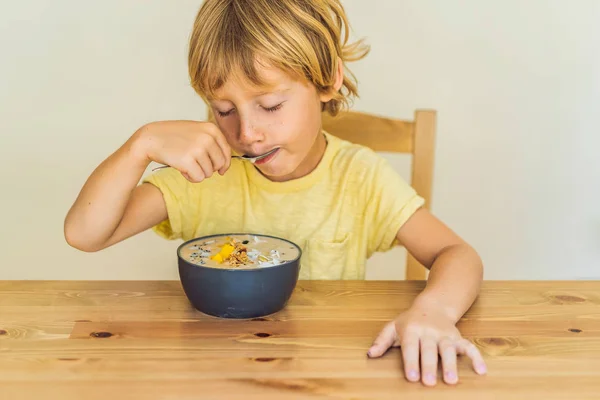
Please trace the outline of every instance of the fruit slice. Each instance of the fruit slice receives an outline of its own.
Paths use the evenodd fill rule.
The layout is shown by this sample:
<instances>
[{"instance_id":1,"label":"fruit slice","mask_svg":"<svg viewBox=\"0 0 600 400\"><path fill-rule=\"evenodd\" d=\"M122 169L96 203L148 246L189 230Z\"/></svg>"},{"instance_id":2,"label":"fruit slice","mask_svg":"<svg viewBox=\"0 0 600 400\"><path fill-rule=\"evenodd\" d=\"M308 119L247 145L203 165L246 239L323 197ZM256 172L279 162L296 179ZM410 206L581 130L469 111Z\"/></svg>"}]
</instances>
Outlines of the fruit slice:
<instances>
[{"instance_id":1,"label":"fruit slice","mask_svg":"<svg viewBox=\"0 0 600 400\"><path fill-rule=\"evenodd\" d=\"M230 256L234 249L234 247L233 246L229 244L225 244L221 249L216 255L209 257L212 259L220 263L221 263Z\"/></svg>"}]
</instances>

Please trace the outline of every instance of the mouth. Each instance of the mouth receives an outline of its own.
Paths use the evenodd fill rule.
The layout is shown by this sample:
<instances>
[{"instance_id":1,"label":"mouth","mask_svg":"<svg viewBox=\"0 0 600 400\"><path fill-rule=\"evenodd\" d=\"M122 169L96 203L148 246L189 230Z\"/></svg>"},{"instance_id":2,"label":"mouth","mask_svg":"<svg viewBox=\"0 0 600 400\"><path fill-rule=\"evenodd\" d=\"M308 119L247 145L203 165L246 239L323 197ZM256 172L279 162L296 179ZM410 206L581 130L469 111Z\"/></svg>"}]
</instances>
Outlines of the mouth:
<instances>
[{"instance_id":1,"label":"mouth","mask_svg":"<svg viewBox=\"0 0 600 400\"><path fill-rule=\"evenodd\" d=\"M276 148L276 149L270 151L265 154L269 154L265 157L259 158L255 161L255 164L259 165L263 165L271 161L272 159L276 157L280 150L280 148Z\"/></svg>"}]
</instances>

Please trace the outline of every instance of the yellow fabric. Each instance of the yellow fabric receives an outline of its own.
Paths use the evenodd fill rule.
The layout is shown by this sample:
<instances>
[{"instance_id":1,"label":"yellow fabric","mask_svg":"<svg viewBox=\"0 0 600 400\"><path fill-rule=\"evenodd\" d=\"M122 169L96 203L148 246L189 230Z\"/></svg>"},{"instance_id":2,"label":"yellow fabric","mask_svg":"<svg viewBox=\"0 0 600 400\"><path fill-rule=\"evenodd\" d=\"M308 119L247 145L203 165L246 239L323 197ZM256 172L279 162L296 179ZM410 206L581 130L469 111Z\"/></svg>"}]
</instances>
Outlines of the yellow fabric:
<instances>
[{"instance_id":1,"label":"yellow fabric","mask_svg":"<svg viewBox=\"0 0 600 400\"><path fill-rule=\"evenodd\" d=\"M154 231L165 238L188 240L202 236L226 233L259 233L285 238L297 244L302 250L300 279L327 280L352 279L364 279L366 261L373 253L386 251L396 245L396 235L399 229L424 202L414 189L393 170L387 161L368 148L347 142L324 132L329 144L320 163L312 173L302 178L285 182L272 182L265 177L250 163L234 159L228 172L223 176L217 174L203 182L194 184L186 180L177 170L169 168L160 170L143 180L159 188L163 194L169 219L154 227Z\"/></svg>"}]
</instances>

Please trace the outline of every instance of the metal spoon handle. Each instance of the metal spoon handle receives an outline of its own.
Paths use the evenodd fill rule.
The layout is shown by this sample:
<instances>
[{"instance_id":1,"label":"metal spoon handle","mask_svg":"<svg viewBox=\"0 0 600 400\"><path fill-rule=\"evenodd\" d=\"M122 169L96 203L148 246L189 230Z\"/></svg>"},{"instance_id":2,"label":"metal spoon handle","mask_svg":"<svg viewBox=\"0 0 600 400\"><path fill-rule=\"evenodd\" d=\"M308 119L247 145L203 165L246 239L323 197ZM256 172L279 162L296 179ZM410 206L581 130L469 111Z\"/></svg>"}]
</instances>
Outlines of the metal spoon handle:
<instances>
[{"instance_id":1,"label":"metal spoon handle","mask_svg":"<svg viewBox=\"0 0 600 400\"><path fill-rule=\"evenodd\" d=\"M279 149L277 148L276 148L264 154L257 156L253 157L234 155L230 158L235 158L251 162L253 164L258 160L265 158L273 153ZM159 169L166 168L170 167L171 166L165 165L157 167L156 167L151 170L154 171Z\"/></svg>"},{"instance_id":2,"label":"metal spoon handle","mask_svg":"<svg viewBox=\"0 0 600 400\"><path fill-rule=\"evenodd\" d=\"M235 156L235 155L230 158L236 158L252 162L253 164L255 160L256 159L250 158L246 158L242 156ZM169 168L171 167L168 165L164 165L153 168L152 171L155 171L160 169Z\"/></svg>"}]
</instances>

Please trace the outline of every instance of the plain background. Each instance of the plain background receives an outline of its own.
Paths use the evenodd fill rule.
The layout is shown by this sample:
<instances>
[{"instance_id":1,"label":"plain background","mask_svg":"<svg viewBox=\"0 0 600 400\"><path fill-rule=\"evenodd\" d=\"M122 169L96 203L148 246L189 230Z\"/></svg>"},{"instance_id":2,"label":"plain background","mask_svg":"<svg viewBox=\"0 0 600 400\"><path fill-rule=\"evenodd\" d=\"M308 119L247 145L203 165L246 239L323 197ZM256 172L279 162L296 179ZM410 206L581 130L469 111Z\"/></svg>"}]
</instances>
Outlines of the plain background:
<instances>
[{"instance_id":1,"label":"plain background","mask_svg":"<svg viewBox=\"0 0 600 400\"><path fill-rule=\"evenodd\" d=\"M485 261L485 279L600 279L600 104L600 1L592 0L451 0L374 1L344 0L355 37L365 37L373 50L367 58L349 66L359 79L360 96L354 109L410 120L416 108L433 108L439 112L432 211L474 245ZM163 119L204 119L206 108L189 86L186 61L188 37L200 0L105 0L100 2L24 0L0 2L0 180L2 220L0 263L0 279L177 279L175 248L180 242L164 241L150 231L99 253L87 254L68 247L63 236L63 219L90 172L145 122ZM368 278L401 279L404 273L404 252L399 249L370 259ZM386 155L406 178L410 178L409 159Z\"/></svg>"}]
</instances>

